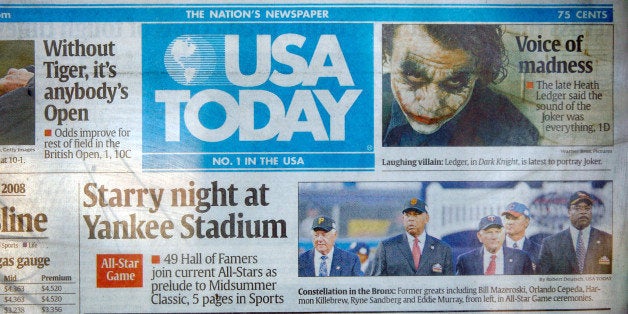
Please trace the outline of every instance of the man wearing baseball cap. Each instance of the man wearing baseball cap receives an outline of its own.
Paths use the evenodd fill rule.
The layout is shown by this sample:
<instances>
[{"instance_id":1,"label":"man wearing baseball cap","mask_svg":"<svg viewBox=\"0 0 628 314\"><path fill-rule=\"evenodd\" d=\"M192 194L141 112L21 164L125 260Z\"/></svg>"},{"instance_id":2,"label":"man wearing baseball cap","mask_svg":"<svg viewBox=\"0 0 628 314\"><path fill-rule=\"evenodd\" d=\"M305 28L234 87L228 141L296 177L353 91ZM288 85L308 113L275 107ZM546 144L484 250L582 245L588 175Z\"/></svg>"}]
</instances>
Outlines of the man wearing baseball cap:
<instances>
[{"instance_id":1,"label":"man wearing baseball cap","mask_svg":"<svg viewBox=\"0 0 628 314\"><path fill-rule=\"evenodd\" d=\"M505 234L502 222L499 216L491 215L481 218L478 228L477 237L483 246L479 248L459 256L456 266L456 275L522 275L533 274L532 263L528 255L520 250L504 247L503 244Z\"/></svg>"},{"instance_id":2,"label":"man wearing baseball cap","mask_svg":"<svg viewBox=\"0 0 628 314\"><path fill-rule=\"evenodd\" d=\"M593 206L596 202L587 192L579 191L571 196L567 205L570 224L569 228L544 239L540 255L540 266L542 274L610 274L612 270L612 236L591 226Z\"/></svg>"},{"instance_id":3,"label":"man wearing baseball cap","mask_svg":"<svg viewBox=\"0 0 628 314\"><path fill-rule=\"evenodd\" d=\"M300 277L308 277L347 276L363 276L360 261L356 254L335 247L335 243L337 236L336 224L334 220L326 216L319 216L314 219L312 225L312 240L314 248L300 254L298 260L299 268L298 272Z\"/></svg>"},{"instance_id":4,"label":"man wearing baseball cap","mask_svg":"<svg viewBox=\"0 0 628 314\"><path fill-rule=\"evenodd\" d=\"M530 222L530 211L526 205L516 202L512 202L506 206L506 210L500 215L503 219L504 227L506 235L504 246L511 248L522 250L528 254L533 264L533 269L536 273L539 260L539 256L541 245L533 241L526 237L526 230Z\"/></svg>"},{"instance_id":5,"label":"man wearing baseball cap","mask_svg":"<svg viewBox=\"0 0 628 314\"><path fill-rule=\"evenodd\" d=\"M411 198L403 208L403 224L406 232L383 241L378 246L370 273L371 276L404 276L453 275L453 265L452 250L450 246L426 233L425 228L429 220L427 205L421 200L417 198Z\"/></svg>"}]
</instances>

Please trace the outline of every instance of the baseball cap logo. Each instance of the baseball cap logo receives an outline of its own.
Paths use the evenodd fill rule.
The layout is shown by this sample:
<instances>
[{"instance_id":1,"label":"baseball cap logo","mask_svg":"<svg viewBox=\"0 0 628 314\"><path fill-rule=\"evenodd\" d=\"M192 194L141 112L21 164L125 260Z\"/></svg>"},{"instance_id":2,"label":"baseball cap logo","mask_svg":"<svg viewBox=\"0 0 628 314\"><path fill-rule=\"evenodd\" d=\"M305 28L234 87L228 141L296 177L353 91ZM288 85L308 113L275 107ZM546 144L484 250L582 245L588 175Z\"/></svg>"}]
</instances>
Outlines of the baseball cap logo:
<instances>
[{"instance_id":1,"label":"baseball cap logo","mask_svg":"<svg viewBox=\"0 0 628 314\"><path fill-rule=\"evenodd\" d=\"M410 204L412 205L416 205L418 203L418 199L417 198L413 198L410 200Z\"/></svg>"},{"instance_id":2,"label":"baseball cap logo","mask_svg":"<svg viewBox=\"0 0 628 314\"><path fill-rule=\"evenodd\" d=\"M325 221L324 217L319 217L318 219L318 223L319 225L323 223Z\"/></svg>"},{"instance_id":3,"label":"baseball cap logo","mask_svg":"<svg viewBox=\"0 0 628 314\"><path fill-rule=\"evenodd\" d=\"M570 201L569 205L573 205L579 202L583 201L587 201L591 203L595 203L594 202L590 195L587 193L583 191L578 191L574 193L570 199Z\"/></svg>"},{"instance_id":4,"label":"baseball cap logo","mask_svg":"<svg viewBox=\"0 0 628 314\"><path fill-rule=\"evenodd\" d=\"M587 194L583 192L578 192L578 199L584 199L592 201L590 200L592 200L590 196Z\"/></svg>"},{"instance_id":5,"label":"baseball cap logo","mask_svg":"<svg viewBox=\"0 0 628 314\"><path fill-rule=\"evenodd\" d=\"M496 220L496 216L490 215L492 216L488 216L487 219L488 221L493 222Z\"/></svg>"}]
</instances>

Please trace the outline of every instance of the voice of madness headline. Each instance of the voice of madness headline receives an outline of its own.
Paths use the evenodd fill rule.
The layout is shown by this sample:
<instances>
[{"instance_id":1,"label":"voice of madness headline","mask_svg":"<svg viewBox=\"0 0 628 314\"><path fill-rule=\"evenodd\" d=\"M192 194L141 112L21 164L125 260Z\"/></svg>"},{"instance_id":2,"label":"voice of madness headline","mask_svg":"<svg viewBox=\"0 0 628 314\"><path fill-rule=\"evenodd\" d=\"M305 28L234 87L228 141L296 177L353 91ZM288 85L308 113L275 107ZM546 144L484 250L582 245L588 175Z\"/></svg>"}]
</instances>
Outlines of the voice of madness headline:
<instances>
[{"instance_id":1,"label":"voice of madness headline","mask_svg":"<svg viewBox=\"0 0 628 314\"><path fill-rule=\"evenodd\" d=\"M270 205L267 199L270 188L263 184L258 187L238 188L234 184L222 185L214 180L206 187L196 187L195 181L189 181L188 186L169 189L159 188L122 188L88 183L84 185L82 190L84 198L81 203L84 208L99 208L103 211L116 211L120 209L145 209L142 214L132 213L125 217L118 213L114 215L92 214L83 214L83 220L88 230L87 239L151 239L160 238L169 239L176 236L184 239L193 238L215 239L220 238L286 238L286 221L282 219L247 219L243 212L231 212L221 217L210 217L209 212L212 207L229 207L242 206L246 209L253 209ZM178 222L171 219L151 219L150 215L158 213L163 204L171 208L184 207L193 207L193 213L183 214Z\"/></svg>"}]
</instances>

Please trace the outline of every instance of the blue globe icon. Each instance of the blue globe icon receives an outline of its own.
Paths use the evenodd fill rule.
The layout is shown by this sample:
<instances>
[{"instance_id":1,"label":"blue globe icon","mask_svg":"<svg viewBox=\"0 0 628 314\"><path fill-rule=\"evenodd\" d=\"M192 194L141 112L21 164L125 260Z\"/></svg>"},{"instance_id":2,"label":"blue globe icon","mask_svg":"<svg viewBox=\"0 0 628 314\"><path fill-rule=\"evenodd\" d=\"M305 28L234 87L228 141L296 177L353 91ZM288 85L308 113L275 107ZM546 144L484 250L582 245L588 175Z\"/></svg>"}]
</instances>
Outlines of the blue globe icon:
<instances>
[{"instance_id":1,"label":"blue globe icon","mask_svg":"<svg viewBox=\"0 0 628 314\"><path fill-rule=\"evenodd\" d=\"M178 83L186 86L207 84L215 69L216 65L216 55L214 49L210 43L200 36L190 35L183 35L174 39L168 46L165 52L164 59L164 64L169 75Z\"/></svg>"}]
</instances>

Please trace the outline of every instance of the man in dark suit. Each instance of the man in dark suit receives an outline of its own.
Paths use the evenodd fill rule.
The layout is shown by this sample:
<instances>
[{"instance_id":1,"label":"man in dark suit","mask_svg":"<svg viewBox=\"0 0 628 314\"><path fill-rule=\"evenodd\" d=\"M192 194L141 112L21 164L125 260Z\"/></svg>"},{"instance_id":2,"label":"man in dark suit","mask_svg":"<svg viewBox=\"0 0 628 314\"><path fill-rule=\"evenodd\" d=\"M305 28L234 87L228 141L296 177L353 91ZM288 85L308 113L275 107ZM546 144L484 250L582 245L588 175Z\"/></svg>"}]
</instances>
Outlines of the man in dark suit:
<instances>
[{"instance_id":1,"label":"man in dark suit","mask_svg":"<svg viewBox=\"0 0 628 314\"><path fill-rule=\"evenodd\" d=\"M583 191L578 191L570 197L568 205L568 213L571 224L569 228L544 239L540 256L540 266L542 274L612 274L612 236L606 232L590 227L594 200L589 194Z\"/></svg>"},{"instance_id":2,"label":"man in dark suit","mask_svg":"<svg viewBox=\"0 0 628 314\"><path fill-rule=\"evenodd\" d=\"M523 204L517 202L513 202L508 204L505 211L501 215L503 220L506 237L504 244L505 247L521 250L528 254L532 262L532 266L535 274L538 270L539 257L541 245L533 241L526 237L526 230L530 222L530 210Z\"/></svg>"},{"instance_id":3,"label":"man in dark suit","mask_svg":"<svg viewBox=\"0 0 628 314\"><path fill-rule=\"evenodd\" d=\"M453 260L451 247L445 243L425 233L425 227L429 220L429 215L427 211L427 205L422 201L416 198L412 198L403 209L403 222L406 232L394 237L382 241L378 247L376 253L370 273L371 276L393 276L434 275L453 275Z\"/></svg>"},{"instance_id":4,"label":"man in dark suit","mask_svg":"<svg viewBox=\"0 0 628 314\"><path fill-rule=\"evenodd\" d=\"M314 219L311 229L312 229L313 242L314 248L307 251L299 255L298 261L299 267L298 273L300 277L351 276L363 276L360 261L356 254L335 247L335 243L337 236L337 231L334 220L325 216L321 216Z\"/></svg>"},{"instance_id":5,"label":"man in dark suit","mask_svg":"<svg viewBox=\"0 0 628 314\"><path fill-rule=\"evenodd\" d=\"M481 219L478 228L477 236L479 240L483 245L482 247L466 253L459 256L456 268L456 275L522 275L533 274L532 263L528 255L520 250L503 247L504 235L503 225L499 216L490 215Z\"/></svg>"}]
</instances>

